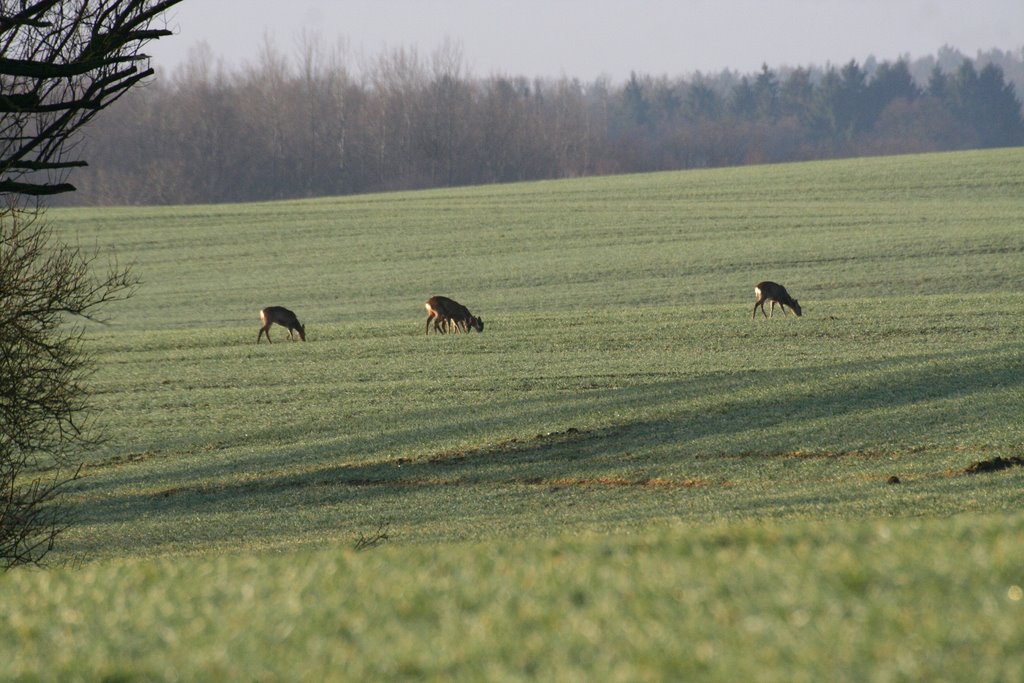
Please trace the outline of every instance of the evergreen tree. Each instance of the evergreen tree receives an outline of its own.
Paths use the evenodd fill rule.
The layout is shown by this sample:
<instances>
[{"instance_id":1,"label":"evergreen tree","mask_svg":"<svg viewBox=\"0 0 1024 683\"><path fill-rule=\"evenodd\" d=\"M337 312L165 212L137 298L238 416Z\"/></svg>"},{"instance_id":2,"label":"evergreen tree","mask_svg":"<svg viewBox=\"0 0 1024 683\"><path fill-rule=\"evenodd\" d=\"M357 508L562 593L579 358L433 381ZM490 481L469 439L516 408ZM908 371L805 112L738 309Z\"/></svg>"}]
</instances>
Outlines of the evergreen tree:
<instances>
[{"instance_id":1,"label":"evergreen tree","mask_svg":"<svg viewBox=\"0 0 1024 683\"><path fill-rule=\"evenodd\" d=\"M807 115L807 125L811 133L817 138L839 140L844 134L844 128L841 110L842 81L835 68L831 67L825 73L820 83L814 92Z\"/></svg>"},{"instance_id":2,"label":"evergreen tree","mask_svg":"<svg viewBox=\"0 0 1024 683\"><path fill-rule=\"evenodd\" d=\"M789 74L780 88L779 99L780 112L782 116L795 116L805 123L809 122L815 92L811 79L810 71L803 68L797 68Z\"/></svg>"},{"instance_id":3,"label":"evergreen tree","mask_svg":"<svg viewBox=\"0 0 1024 683\"><path fill-rule=\"evenodd\" d=\"M866 72L859 66L855 60L851 60L840 72L841 82L838 95L836 116L840 123L840 129L846 132L847 138L869 128L872 122L866 102L867 87L866 82Z\"/></svg>"},{"instance_id":4,"label":"evergreen tree","mask_svg":"<svg viewBox=\"0 0 1024 683\"><path fill-rule=\"evenodd\" d=\"M684 109L688 118L695 121L719 119L724 108L721 95L703 79L699 79L689 86L684 101Z\"/></svg>"},{"instance_id":5,"label":"evergreen tree","mask_svg":"<svg viewBox=\"0 0 1024 683\"><path fill-rule=\"evenodd\" d=\"M774 121L778 119L780 111L779 104L779 84L775 73L764 63L754 83L754 95L756 102L756 109L758 117L763 120Z\"/></svg>"},{"instance_id":6,"label":"evergreen tree","mask_svg":"<svg viewBox=\"0 0 1024 683\"><path fill-rule=\"evenodd\" d=\"M906 62L901 60L893 64L884 61L877 69L864 95L865 100L863 108L866 118L864 125L865 129L873 128L880 114L893 102L900 99L913 102L922 93L914 82Z\"/></svg>"},{"instance_id":7,"label":"evergreen tree","mask_svg":"<svg viewBox=\"0 0 1024 683\"><path fill-rule=\"evenodd\" d=\"M971 122L979 136L982 146L987 147L1012 146L1024 144L1024 124L1021 117L1021 103L1016 96L1013 85L1005 83L1001 68L991 63L982 69L975 82L974 101L971 108L973 118Z\"/></svg>"},{"instance_id":8,"label":"evergreen tree","mask_svg":"<svg viewBox=\"0 0 1024 683\"><path fill-rule=\"evenodd\" d=\"M622 96L625 104L626 109L632 121L637 125L644 126L648 124L650 120L650 105L645 96L643 85L635 72L631 72L630 78L623 90Z\"/></svg>"},{"instance_id":9,"label":"evergreen tree","mask_svg":"<svg viewBox=\"0 0 1024 683\"><path fill-rule=\"evenodd\" d=\"M742 119L752 120L757 117L758 107L757 95L754 88L748 79L745 75L738 84L733 88L729 103L729 112Z\"/></svg>"},{"instance_id":10,"label":"evergreen tree","mask_svg":"<svg viewBox=\"0 0 1024 683\"><path fill-rule=\"evenodd\" d=\"M932 68L926 90L927 94L932 97L941 102L948 102L950 95L949 76L937 65Z\"/></svg>"},{"instance_id":11,"label":"evergreen tree","mask_svg":"<svg viewBox=\"0 0 1024 683\"><path fill-rule=\"evenodd\" d=\"M973 64L970 60L965 59L949 81L948 85L946 102L958 119L965 123L970 123L974 118L976 113L974 109L977 102L978 76Z\"/></svg>"}]
</instances>

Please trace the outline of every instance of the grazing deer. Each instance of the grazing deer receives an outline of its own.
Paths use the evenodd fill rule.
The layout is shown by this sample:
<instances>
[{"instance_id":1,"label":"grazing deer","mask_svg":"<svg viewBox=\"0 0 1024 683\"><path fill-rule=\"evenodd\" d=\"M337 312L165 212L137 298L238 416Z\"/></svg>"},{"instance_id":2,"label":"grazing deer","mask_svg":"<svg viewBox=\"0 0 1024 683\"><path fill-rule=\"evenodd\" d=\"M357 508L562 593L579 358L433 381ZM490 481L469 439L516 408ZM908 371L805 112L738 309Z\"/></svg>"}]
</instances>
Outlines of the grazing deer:
<instances>
[{"instance_id":1,"label":"grazing deer","mask_svg":"<svg viewBox=\"0 0 1024 683\"><path fill-rule=\"evenodd\" d=\"M479 332L483 332L484 324L481 318L474 317L466 307L449 298L441 296L433 296L424 303L428 314L426 325L425 334L429 334L430 326L433 320L436 333L445 333L450 330L468 332L471 327Z\"/></svg>"},{"instance_id":2,"label":"grazing deer","mask_svg":"<svg viewBox=\"0 0 1024 683\"><path fill-rule=\"evenodd\" d=\"M272 324L277 324L288 329L288 339L293 340L292 332L297 332L298 336L303 342L306 341L304 327L299 321L296 315L289 309L279 306L264 307L260 312L260 317L262 324L258 334L257 344L265 333L268 343L272 343L269 334L269 329Z\"/></svg>"},{"instance_id":3,"label":"grazing deer","mask_svg":"<svg viewBox=\"0 0 1024 683\"><path fill-rule=\"evenodd\" d=\"M752 319L756 318L756 312L759 306L765 318L773 317L775 305L777 302L784 313L788 313L786 306L790 307L798 318L803 314L798 301L790 296L785 287L774 282L765 281L757 284L754 289L756 299L752 314ZM764 305L766 301L770 302L771 317L764 310Z\"/></svg>"}]
</instances>

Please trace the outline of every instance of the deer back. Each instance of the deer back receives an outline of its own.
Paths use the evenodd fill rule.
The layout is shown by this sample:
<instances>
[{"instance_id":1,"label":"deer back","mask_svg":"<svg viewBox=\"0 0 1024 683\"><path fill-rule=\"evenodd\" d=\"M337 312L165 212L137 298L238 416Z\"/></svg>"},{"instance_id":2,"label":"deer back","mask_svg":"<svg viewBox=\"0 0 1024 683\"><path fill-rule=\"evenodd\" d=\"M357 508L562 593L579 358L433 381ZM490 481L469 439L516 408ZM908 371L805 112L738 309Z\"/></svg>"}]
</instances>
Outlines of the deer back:
<instances>
[{"instance_id":1,"label":"deer back","mask_svg":"<svg viewBox=\"0 0 1024 683\"><path fill-rule=\"evenodd\" d=\"M448 318L463 319L470 316L468 309L452 299L442 296L433 296L426 301L427 310L431 310L436 314Z\"/></svg>"}]
</instances>

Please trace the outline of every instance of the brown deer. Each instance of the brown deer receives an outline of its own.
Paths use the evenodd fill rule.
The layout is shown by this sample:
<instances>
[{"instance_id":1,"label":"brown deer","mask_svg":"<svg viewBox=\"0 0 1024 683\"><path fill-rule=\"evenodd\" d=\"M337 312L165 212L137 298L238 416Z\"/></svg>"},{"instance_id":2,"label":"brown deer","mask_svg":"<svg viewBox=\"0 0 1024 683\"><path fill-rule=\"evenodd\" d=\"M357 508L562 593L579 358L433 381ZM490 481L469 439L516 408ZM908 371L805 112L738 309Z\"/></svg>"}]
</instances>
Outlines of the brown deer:
<instances>
[{"instance_id":1,"label":"brown deer","mask_svg":"<svg viewBox=\"0 0 1024 683\"><path fill-rule=\"evenodd\" d=\"M472 328L482 333L484 326L482 319L473 316L466 307L447 297L439 296L433 296L424 303L428 314L426 325L425 334L429 334L430 326L433 320L436 333L445 333L451 330L467 332Z\"/></svg>"},{"instance_id":2,"label":"brown deer","mask_svg":"<svg viewBox=\"0 0 1024 683\"><path fill-rule=\"evenodd\" d=\"M773 317L775 304L778 303L784 313L788 313L786 306L790 307L798 318L803 314L798 301L790 296L786 289L782 285L769 281L764 281L757 284L754 289L756 299L752 314L752 319L756 318L756 312L759 306L765 318ZM764 305L766 301L770 302L770 310L771 316L764 312Z\"/></svg>"},{"instance_id":3,"label":"brown deer","mask_svg":"<svg viewBox=\"0 0 1024 683\"><path fill-rule=\"evenodd\" d=\"M260 317L262 324L258 334L257 344L265 333L268 343L272 343L269 334L269 330L272 324L277 324L288 329L288 339L293 340L292 332L297 332L298 336L303 342L306 341L304 326L300 323L296 315L289 309L279 306L264 307L260 312Z\"/></svg>"}]
</instances>

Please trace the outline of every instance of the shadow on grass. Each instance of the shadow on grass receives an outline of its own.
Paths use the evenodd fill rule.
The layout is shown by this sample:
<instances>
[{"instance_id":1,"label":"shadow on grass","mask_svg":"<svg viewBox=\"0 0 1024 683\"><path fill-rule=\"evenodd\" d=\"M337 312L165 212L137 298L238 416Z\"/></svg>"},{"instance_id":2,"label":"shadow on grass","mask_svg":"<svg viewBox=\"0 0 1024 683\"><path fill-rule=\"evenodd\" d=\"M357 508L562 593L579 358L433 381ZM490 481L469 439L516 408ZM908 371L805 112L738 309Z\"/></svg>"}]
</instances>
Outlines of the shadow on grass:
<instances>
[{"instance_id":1,"label":"shadow on grass","mask_svg":"<svg viewBox=\"0 0 1024 683\"><path fill-rule=\"evenodd\" d=\"M958 354L944 353L899 360L868 360L825 367L706 374L575 393L553 412L549 393L541 399L521 398L484 405L476 416L462 407L404 412L396 423L430 426L396 429L372 435L355 433L338 442L330 457L341 464L308 463L308 449L281 450L224 462L214 457L198 468L194 462L178 471L84 480L78 491L94 494L70 501L74 517L82 522L128 520L145 513L201 514L250 507L286 505L301 490L315 491L318 501L384 496L400 498L412 488L494 485L571 485L697 488L710 483L700 472L713 471L716 458L768 457L793 452L845 452L852 448L898 442L907 447L936 439L935 429L969 429L972 424L999 422L1003 417L993 414L992 401L974 401L977 412L950 413L949 401L971 398L991 390L1024 389L1024 365L1020 348L1004 348L965 364ZM480 448L438 449L416 458L388 455L411 443L450 443L453 435L508 434L511 414L518 424L549 424L551 431L528 438L499 438ZM571 423L582 414L614 416L618 413L636 416L595 428L578 428ZM675 466L689 458L691 475L670 478L646 473ZM1019 417L1019 405L1003 405L1008 421ZM148 493L125 493L135 486L148 488ZM278 436L268 428L267 440ZM365 462L366 453L378 455Z\"/></svg>"}]
</instances>

